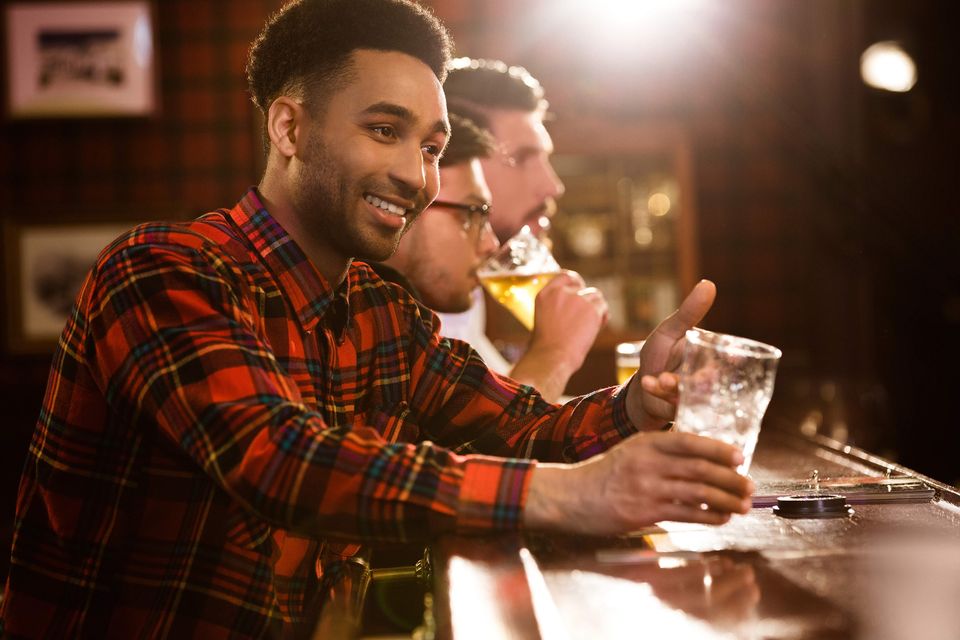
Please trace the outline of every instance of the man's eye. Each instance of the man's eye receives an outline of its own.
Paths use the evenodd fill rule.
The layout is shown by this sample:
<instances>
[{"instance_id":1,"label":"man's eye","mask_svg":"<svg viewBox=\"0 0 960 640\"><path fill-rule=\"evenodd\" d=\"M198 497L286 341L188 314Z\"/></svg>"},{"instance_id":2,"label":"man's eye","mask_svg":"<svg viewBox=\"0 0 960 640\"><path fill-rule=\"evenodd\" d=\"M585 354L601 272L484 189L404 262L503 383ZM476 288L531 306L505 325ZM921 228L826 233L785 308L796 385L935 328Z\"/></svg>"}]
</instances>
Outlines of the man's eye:
<instances>
[{"instance_id":1,"label":"man's eye","mask_svg":"<svg viewBox=\"0 0 960 640\"><path fill-rule=\"evenodd\" d=\"M422 149L424 153L433 158L438 159L440 155L442 150L440 146L432 144L423 145Z\"/></svg>"},{"instance_id":2,"label":"man's eye","mask_svg":"<svg viewBox=\"0 0 960 640\"><path fill-rule=\"evenodd\" d=\"M380 125L372 127L371 126L371 130L380 136L386 138L393 139L397 137L396 130L392 126L386 125Z\"/></svg>"}]
</instances>

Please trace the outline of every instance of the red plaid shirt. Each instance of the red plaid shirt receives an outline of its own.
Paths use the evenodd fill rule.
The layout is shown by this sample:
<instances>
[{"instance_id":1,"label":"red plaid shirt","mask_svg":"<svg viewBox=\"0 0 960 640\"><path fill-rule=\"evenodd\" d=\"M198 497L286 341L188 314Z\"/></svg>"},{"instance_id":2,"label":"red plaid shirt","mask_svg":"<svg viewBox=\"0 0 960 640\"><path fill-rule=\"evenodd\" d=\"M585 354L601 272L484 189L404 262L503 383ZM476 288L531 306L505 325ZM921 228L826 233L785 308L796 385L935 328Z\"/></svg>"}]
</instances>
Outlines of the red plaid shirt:
<instances>
[{"instance_id":1,"label":"red plaid shirt","mask_svg":"<svg viewBox=\"0 0 960 640\"><path fill-rule=\"evenodd\" d=\"M491 373L467 344L439 337L436 317L397 287L384 283L365 263L354 263L340 287L333 290L251 191L234 209L212 212L191 223L141 225L108 246L88 276L60 340L19 490L12 557L1 614L12 637L258 637L278 635L304 619L319 586L314 564L326 539L340 542L409 539L451 530L504 530L518 528L533 459L559 461L579 460L603 450L634 431L626 416L624 393L609 388L560 408L546 403L532 390Z\"/></svg>"}]
</instances>

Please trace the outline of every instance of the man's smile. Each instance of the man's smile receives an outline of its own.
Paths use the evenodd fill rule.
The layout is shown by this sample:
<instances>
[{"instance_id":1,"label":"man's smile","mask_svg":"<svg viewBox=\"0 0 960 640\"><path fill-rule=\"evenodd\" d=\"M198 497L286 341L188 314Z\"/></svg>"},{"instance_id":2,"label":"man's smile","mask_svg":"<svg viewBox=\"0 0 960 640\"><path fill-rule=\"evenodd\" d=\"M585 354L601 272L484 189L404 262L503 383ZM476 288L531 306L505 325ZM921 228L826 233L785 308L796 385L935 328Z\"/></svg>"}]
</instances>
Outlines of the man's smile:
<instances>
[{"instance_id":1,"label":"man's smile","mask_svg":"<svg viewBox=\"0 0 960 640\"><path fill-rule=\"evenodd\" d=\"M400 217L405 217L408 212L412 207L401 206L378 196L369 193L364 195L364 198L367 202L389 214Z\"/></svg>"}]
</instances>

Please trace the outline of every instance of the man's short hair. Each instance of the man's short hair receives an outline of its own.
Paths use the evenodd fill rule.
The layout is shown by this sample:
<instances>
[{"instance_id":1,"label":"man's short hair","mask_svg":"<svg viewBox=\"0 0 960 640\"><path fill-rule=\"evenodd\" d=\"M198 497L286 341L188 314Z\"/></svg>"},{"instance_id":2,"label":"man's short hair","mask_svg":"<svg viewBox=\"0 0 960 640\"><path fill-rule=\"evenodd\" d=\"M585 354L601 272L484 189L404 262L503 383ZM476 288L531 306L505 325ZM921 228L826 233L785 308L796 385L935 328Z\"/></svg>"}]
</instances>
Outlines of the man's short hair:
<instances>
[{"instance_id":1,"label":"man's short hair","mask_svg":"<svg viewBox=\"0 0 960 640\"><path fill-rule=\"evenodd\" d=\"M548 104L544 97L544 91L539 81L523 67L509 66L500 60L457 58L450 63L448 75L444 87L450 109L455 109L483 128L489 128L489 119L484 112L490 109L518 110L527 112L546 111Z\"/></svg>"},{"instance_id":2,"label":"man's short hair","mask_svg":"<svg viewBox=\"0 0 960 640\"><path fill-rule=\"evenodd\" d=\"M314 112L325 104L324 97L333 93L349 73L349 57L358 49L401 52L419 59L429 66L441 82L445 79L452 49L452 41L447 30L430 11L408 0L296 0L286 5L270 18L250 49L247 74L252 100L265 115L276 97L287 95L303 100Z\"/></svg>"},{"instance_id":3,"label":"man's short hair","mask_svg":"<svg viewBox=\"0 0 960 640\"><path fill-rule=\"evenodd\" d=\"M495 143L493 138L486 130L482 129L470 119L456 112L450 112L448 115L451 127L451 136L439 163L441 168L468 162L476 158L485 158L491 155L495 149Z\"/></svg>"}]
</instances>

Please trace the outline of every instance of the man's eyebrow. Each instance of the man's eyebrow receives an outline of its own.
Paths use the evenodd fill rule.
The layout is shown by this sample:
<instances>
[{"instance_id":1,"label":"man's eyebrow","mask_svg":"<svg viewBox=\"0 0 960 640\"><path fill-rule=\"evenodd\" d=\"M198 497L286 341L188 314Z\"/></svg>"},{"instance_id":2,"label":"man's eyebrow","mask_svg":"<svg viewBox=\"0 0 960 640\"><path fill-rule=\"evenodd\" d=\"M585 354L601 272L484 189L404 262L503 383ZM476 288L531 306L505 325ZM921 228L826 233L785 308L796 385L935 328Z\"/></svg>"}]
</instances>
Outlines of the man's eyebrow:
<instances>
[{"instance_id":1,"label":"man's eyebrow","mask_svg":"<svg viewBox=\"0 0 960 640\"><path fill-rule=\"evenodd\" d=\"M451 134L451 128L447 120L438 120L435 124L432 130L433 133L442 133L445 137L449 138Z\"/></svg>"},{"instance_id":2,"label":"man's eyebrow","mask_svg":"<svg viewBox=\"0 0 960 640\"><path fill-rule=\"evenodd\" d=\"M415 123L418 119L416 115L408 108L398 104L384 101L372 104L364 109L363 113L368 114L378 114L391 115L397 117L410 123ZM445 120L438 120L432 128L431 133L441 133L448 137L450 136L450 124Z\"/></svg>"},{"instance_id":3,"label":"man's eyebrow","mask_svg":"<svg viewBox=\"0 0 960 640\"><path fill-rule=\"evenodd\" d=\"M372 104L364 109L363 113L368 114L377 114L392 115L411 122L415 121L416 117L411 110L401 105L384 101Z\"/></svg>"}]
</instances>

